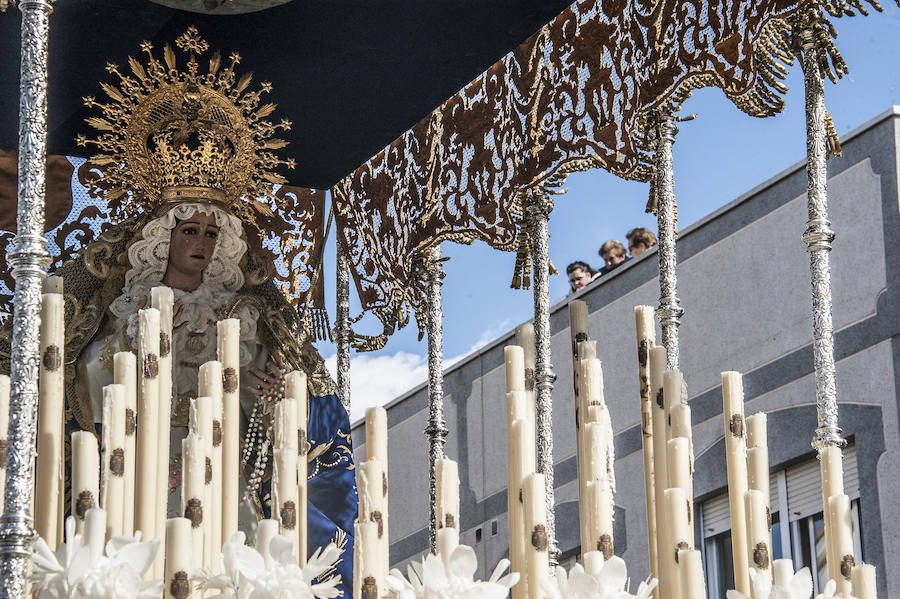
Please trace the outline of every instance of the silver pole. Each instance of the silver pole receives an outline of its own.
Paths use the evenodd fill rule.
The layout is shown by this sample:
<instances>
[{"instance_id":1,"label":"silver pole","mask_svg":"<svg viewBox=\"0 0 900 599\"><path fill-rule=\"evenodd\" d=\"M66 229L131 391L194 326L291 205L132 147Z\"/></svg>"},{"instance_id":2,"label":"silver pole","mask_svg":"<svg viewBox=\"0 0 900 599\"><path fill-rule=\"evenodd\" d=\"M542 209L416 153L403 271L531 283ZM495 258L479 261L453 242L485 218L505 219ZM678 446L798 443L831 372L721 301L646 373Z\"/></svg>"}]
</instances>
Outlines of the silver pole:
<instances>
[{"instance_id":1,"label":"silver pole","mask_svg":"<svg viewBox=\"0 0 900 599\"><path fill-rule=\"evenodd\" d=\"M436 552L436 536L437 532L436 507L436 461L444 458L444 447L445 439L449 432L444 419L443 408L443 352L442 329L443 320L442 303L442 282L445 275L440 259L441 255L440 246L429 248L426 264L427 304L426 324L428 341L428 370L429 420L425 432L429 441L430 469L430 546L432 552Z\"/></svg>"},{"instance_id":2,"label":"silver pole","mask_svg":"<svg viewBox=\"0 0 900 599\"><path fill-rule=\"evenodd\" d=\"M656 127L656 150L655 154L658 233L658 253L660 300L656 313L660 321L662 342L667 351L667 370L679 370L679 332L680 319L684 312L677 297L676 246L676 201L674 191L673 156L673 145L677 130L672 112L666 108L657 112Z\"/></svg>"},{"instance_id":3,"label":"silver pole","mask_svg":"<svg viewBox=\"0 0 900 599\"><path fill-rule=\"evenodd\" d=\"M335 324L336 340L336 364L338 397L345 408L349 413L351 404L350 363L350 349L351 335L349 310L350 278L349 263L343 250L343 245L338 237L336 243L336 320Z\"/></svg>"},{"instance_id":4,"label":"silver pole","mask_svg":"<svg viewBox=\"0 0 900 599\"><path fill-rule=\"evenodd\" d=\"M52 0L21 0L22 19L17 234L7 255L15 285L11 363L11 389L4 513L0 520L0 599L23 599L31 546L34 536L30 511L33 488L38 391L39 335L42 284L45 268L51 260L42 235L44 227L47 96L47 69L49 18L52 11Z\"/></svg>"},{"instance_id":5,"label":"silver pole","mask_svg":"<svg viewBox=\"0 0 900 599\"><path fill-rule=\"evenodd\" d=\"M549 276L548 223L553 207L553 197L543 187L528 190L525 207L532 243L535 348L535 394L537 445L537 469L545 478L550 564L558 564L559 551L555 530L554 474L552 412L552 391L556 376L553 370L551 359Z\"/></svg>"},{"instance_id":6,"label":"silver pole","mask_svg":"<svg viewBox=\"0 0 900 599\"><path fill-rule=\"evenodd\" d=\"M838 423L838 409L836 396L830 265L829 255L835 235L831 228L827 210L826 129L826 112L824 98L824 78L819 66L811 28L807 26L800 31L801 52L800 59L805 81L808 189L807 193L808 219L802 239L806 244L810 259L810 272L812 291L815 378L818 425L812 445L819 451L828 446L841 447L844 443Z\"/></svg>"}]
</instances>

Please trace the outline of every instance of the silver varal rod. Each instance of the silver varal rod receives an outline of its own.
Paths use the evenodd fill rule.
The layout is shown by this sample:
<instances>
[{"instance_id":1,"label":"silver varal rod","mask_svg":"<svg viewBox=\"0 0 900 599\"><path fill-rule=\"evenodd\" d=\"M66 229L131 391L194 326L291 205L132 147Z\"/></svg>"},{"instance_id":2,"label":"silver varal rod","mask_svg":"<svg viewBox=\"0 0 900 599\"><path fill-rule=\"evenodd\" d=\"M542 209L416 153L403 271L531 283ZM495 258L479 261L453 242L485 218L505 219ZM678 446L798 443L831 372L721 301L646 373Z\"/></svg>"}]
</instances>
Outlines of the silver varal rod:
<instances>
[{"instance_id":1,"label":"silver varal rod","mask_svg":"<svg viewBox=\"0 0 900 599\"><path fill-rule=\"evenodd\" d=\"M42 283L45 268L50 260L42 234L44 229L47 98L47 69L49 18L53 8L51 0L22 0L19 5L22 13L21 35L20 110L18 181L17 233L7 256L15 283L11 364L11 389L6 480L3 515L0 519L0 599L23 599L31 546L34 536L30 507L33 489L38 389L39 335Z\"/></svg>"},{"instance_id":2,"label":"silver varal rod","mask_svg":"<svg viewBox=\"0 0 900 599\"><path fill-rule=\"evenodd\" d=\"M545 476L547 517L550 563L554 566L558 561L559 551L555 530L555 513L552 411L552 391L556 376L553 370L551 356L549 277L548 221L553 208L553 197L543 188L537 187L528 191L525 200L525 207L532 243L535 348L535 399L537 446L537 470Z\"/></svg>"},{"instance_id":3,"label":"silver varal rod","mask_svg":"<svg viewBox=\"0 0 900 599\"><path fill-rule=\"evenodd\" d=\"M443 406L443 353L442 330L443 319L442 304L442 282L445 275L440 259L441 255L440 246L429 248L426 264L427 290L427 319L426 323L428 347L428 378L429 420L425 432L429 442L430 478L429 486L430 494L430 545L432 553L436 551L436 536L437 532L436 511L436 461L444 458L444 445L448 430L444 419Z\"/></svg>"},{"instance_id":4,"label":"silver varal rod","mask_svg":"<svg viewBox=\"0 0 900 599\"><path fill-rule=\"evenodd\" d=\"M656 112L656 150L655 154L658 233L659 287L660 293L659 306L656 311L661 327L661 338L667 354L667 370L679 370L679 328L683 310L677 297L676 246L676 201L674 192L673 145L677 131L671 109L663 108Z\"/></svg>"},{"instance_id":5,"label":"silver varal rod","mask_svg":"<svg viewBox=\"0 0 900 599\"><path fill-rule=\"evenodd\" d=\"M350 276L349 263L344 252L343 246L338 235L336 242L336 310L335 328L337 385L338 397L345 408L349 413L351 400L350 363L350 353L351 335L349 310L350 296Z\"/></svg>"},{"instance_id":6,"label":"silver varal rod","mask_svg":"<svg viewBox=\"0 0 900 599\"><path fill-rule=\"evenodd\" d=\"M800 33L801 48L800 59L805 81L808 189L807 193L808 219L802 239L806 243L810 259L814 357L818 427L812 444L819 451L828 446L843 446L843 441L838 423L838 409L836 395L832 311L831 276L829 254L835 234L828 219L826 186L827 178L826 161L827 157L824 90L824 79L819 67L812 30L806 26Z\"/></svg>"}]
</instances>

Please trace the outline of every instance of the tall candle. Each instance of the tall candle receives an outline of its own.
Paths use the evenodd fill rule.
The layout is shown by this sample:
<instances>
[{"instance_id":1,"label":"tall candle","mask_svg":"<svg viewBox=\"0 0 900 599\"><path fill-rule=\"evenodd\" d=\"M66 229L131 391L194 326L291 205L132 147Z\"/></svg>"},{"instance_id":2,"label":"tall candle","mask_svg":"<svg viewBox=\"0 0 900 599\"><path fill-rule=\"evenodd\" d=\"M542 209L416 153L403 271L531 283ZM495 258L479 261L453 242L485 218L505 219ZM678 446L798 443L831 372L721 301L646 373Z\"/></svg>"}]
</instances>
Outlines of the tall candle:
<instances>
[{"instance_id":1,"label":"tall candle","mask_svg":"<svg viewBox=\"0 0 900 599\"><path fill-rule=\"evenodd\" d=\"M671 413L674 406L682 405L686 400L683 396L684 381L681 371L670 370L663 373L664 398L664 409L666 418L667 441L673 437L672 430Z\"/></svg>"},{"instance_id":2,"label":"tall candle","mask_svg":"<svg viewBox=\"0 0 900 599\"><path fill-rule=\"evenodd\" d=\"M298 439L298 417L299 403L297 399L290 397L286 397L275 406L274 427L275 449L290 449L296 452L299 448Z\"/></svg>"},{"instance_id":3,"label":"tall candle","mask_svg":"<svg viewBox=\"0 0 900 599\"><path fill-rule=\"evenodd\" d=\"M205 496L205 454L206 442L194 433L190 433L182 441L182 513L191 523L192 570L202 567L205 555L203 522L206 517L205 513L208 508L203 503Z\"/></svg>"},{"instance_id":4,"label":"tall candle","mask_svg":"<svg viewBox=\"0 0 900 599\"><path fill-rule=\"evenodd\" d=\"M388 438L387 417L386 410L382 407L366 408L365 418L366 455L370 458L375 458L379 460L387 472L388 456Z\"/></svg>"},{"instance_id":5,"label":"tall candle","mask_svg":"<svg viewBox=\"0 0 900 599\"><path fill-rule=\"evenodd\" d=\"M664 551L668 551L668 525L665 512L664 492L668 485L667 460L667 433L663 383L663 375L666 369L667 357L665 347L653 345L649 351L649 374L652 417L651 423L652 427L654 486L657 535L657 551L659 587L656 597L663 597L668 590L670 574L668 570L668 561L664 559Z\"/></svg>"},{"instance_id":6,"label":"tall candle","mask_svg":"<svg viewBox=\"0 0 900 599\"><path fill-rule=\"evenodd\" d=\"M670 487L677 487L684 491L688 507L689 524L693 526L693 489L690 466L690 445L688 439L684 437L674 437L668 443L667 467Z\"/></svg>"},{"instance_id":7,"label":"tall candle","mask_svg":"<svg viewBox=\"0 0 900 599\"><path fill-rule=\"evenodd\" d=\"M862 563L853 567L851 571L851 575L853 596L859 599L876 599L876 568L872 565Z\"/></svg>"},{"instance_id":8,"label":"tall candle","mask_svg":"<svg viewBox=\"0 0 900 599\"><path fill-rule=\"evenodd\" d=\"M359 571L360 575L354 582L361 587L361 597L364 599L373 595L367 595L364 589L374 587L376 593L374 597L380 597L386 592L386 584L380 574L380 560L378 554L377 523L370 521L363 521L358 523L358 541L361 546Z\"/></svg>"},{"instance_id":9,"label":"tall candle","mask_svg":"<svg viewBox=\"0 0 900 599\"><path fill-rule=\"evenodd\" d=\"M224 540L222 524L223 482L222 441L223 397L223 380L221 363L217 361L208 361L200 366L198 380L198 395L212 398L211 464L212 468L210 517L211 527L210 540L213 550L213 555L217 555L223 544ZM214 559L212 566L217 574L219 567L218 559Z\"/></svg>"},{"instance_id":10,"label":"tall candle","mask_svg":"<svg viewBox=\"0 0 900 599\"><path fill-rule=\"evenodd\" d=\"M164 286L151 287L150 306L159 310L160 339L159 344L159 382L158 386L159 402L157 411L158 425L157 431L158 445L156 501L155 530L164 547L167 513L169 480L170 430L173 390L172 386L174 294L171 288ZM153 567L154 577L162 577L164 573L164 553L161 551L156 554Z\"/></svg>"},{"instance_id":11,"label":"tall candle","mask_svg":"<svg viewBox=\"0 0 900 599\"><path fill-rule=\"evenodd\" d=\"M204 540L203 559L204 567L211 568L215 553L212 543L212 465L211 456L212 452L213 416L213 400L209 397L198 397L191 400L189 418L189 430L197 439L202 446L203 458L203 493L200 497L204 508L204 515L202 527Z\"/></svg>"},{"instance_id":12,"label":"tall candle","mask_svg":"<svg viewBox=\"0 0 900 599\"><path fill-rule=\"evenodd\" d=\"M664 491L664 499L668 528L668 537L665 551L660 550L660 559L666 566L664 573L668 572L668 579L667 584L668 592L660 590L660 598L668 597L672 599L681 599L681 588L680 571L675 560L677 553L680 549L693 549L693 532L688 520L688 512L687 501L683 488L669 488Z\"/></svg>"},{"instance_id":13,"label":"tall candle","mask_svg":"<svg viewBox=\"0 0 900 599\"><path fill-rule=\"evenodd\" d=\"M376 523L377 527L378 556L382 558L378 567L380 580L387 575L387 562L383 559L385 551L389 551L389 546L385 542L387 538L386 524L384 518L385 504L383 490L384 472L382 462L375 458L370 458L357 466L367 482L364 489L366 513L361 516Z\"/></svg>"},{"instance_id":14,"label":"tall candle","mask_svg":"<svg viewBox=\"0 0 900 599\"><path fill-rule=\"evenodd\" d=\"M10 397L10 377L7 375L0 375L0 448L2 448L2 454L5 456L7 452L8 442L9 409ZM4 458L0 463L0 489L5 489L6 471L6 459Z\"/></svg>"},{"instance_id":15,"label":"tall candle","mask_svg":"<svg viewBox=\"0 0 900 599\"><path fill-rule=\"evenodd\" d=\"M308 438L309 394L307 388L307 375L301 371L292 371L285 376L285 395L298 401L296 412L296 419L298 446L297 472L298 486L298 504L297 508L298 528L298 562L301 567L307 563L308 501L308 453L309 447Z\"/></svg>"},{"instance_id":16,"label":"tall candle","mask_svg":"<svg viewBox=\"0 0 900 599\"><path fill-rule=\"evenodd\" d=\"M229 539L238 529L238 502L239 492L238 483L240 476L239 466L240 438L239 432L240 428L239 388L240 380L239 348L240 336L240 319L226 319L217 323L217 348L218 360L223 365L223 438L222 447L223 473L222 504L222 539Z\"/></svg>"},{"instance_id":17,"label":"tall candle","mask_svg":"<svg viewBox=\"0 0 900 599\"><path fill-rule=\"evenodd\" d=\"M272 519L263 519L258 522L256 541L256 549L262 555L266 569L270 568L274 564L274 560L271 554L270 544L273 538L279 534L280 523L276 520Z\"/></svg>"},{"instance_id":18,"label":"tall candle","mask_svg":"<svg viewBox=\"0 0 900 599\"><path fill-rule=\"evenodd\" d=\"M771 584L772 580L770 565L772 552L768 522L769 516L765 501L765 495L760 491L751 489L745 492L745 511L747 519L748 546L747 551L749 566L756 571L757 576Z\"/></svg>"},{"instance_id":19,"label":"tall candle","mask_svg":"<svg viewBox=\"0 0 900 599\"><path fill-rule=\"evenodd\" d=\"M524 478L535 471L534 448L534 436L531 422L524 415L510 422L508 434L508 504L510 539L510 551L511 571L525 574L526 570L527 541L524 520L522 489ZM512 588L513 599L527 599L527 578L523 575L521 582ZM522 403L521 412L525 411L525 394L521 391L521 395L513 393L507 395L508 403L511 396L518 396Z\"/></svg>"},{"instance_id":20,"label":"tall candle","mask_svg":"<svg viewBox=\"0 0 900 599\"><path fill-rule=\"evenodd\" d=\"M584 474L585 476L585 486L590 480L601 479L607 479L607 463L609 440L609 430L602 422L588 422L585 427L585 447L586 445Z\"/></svg>"},{"instance_id":21,"label":"tall candle","mask_svg":"<svg viewBox=\"0 0 900 599\"><path fill-rule=\"evenodd\" d=\"M750 597L749 562L747 552L748 543L744 495L748 489L743 397L742 380L740 373L734 371L722 372L723 410L726 446L727 474L732 532L731 537L736 590Z\"/></svg>"},{"instance_id":22,"label":"tall candle","mask_svg":"<svg viewBox=\"0 0 900 599\"><path fill-rule=\"evenodd\" d=\"M291 449L277 449L273 450L274 464L273 477L274 503L273 517L281 523L281 534L291 540L296 553L299 546L297 508L298 503L297 472L297 452Z\"/></svg>"},{"instance_id":23,"label":"tall candle","mask_svg":"<svg viewBox=\"0 0 900 599\"><path fill-rule=\"evenodd\" d=\"M534 329L533 324L529 322L518 326L515 330L516 340L516 345L523 347L525 374L525 389L528 394L528 400L527 405L528 413L528 417L534 427L535 417L534 388L535 346Z\"/></svg>"},{"instance_id":24,"label":"tall candle","mask_svg":"<svg viewBox=\"0 0 900 599\"><path fill-rule=\"evenodd\" d=\"M853 537L853 528L850 497L844 494L829 497L827 508L830 514L832 528L830 532L834 555L839 565L838 570L838 576L834 579L837 583L837 591L841 593L846 597L851 594L851 580L852 568L855 564Z\"/></svg>"},{"instance_id":25,"label":"tall candle","mask_svg":"<svg viewBox=\"0 0 900 599\"><path fill-rule=\"evenodd\" d=\"M113 356L114 368L114 382L124 387L125 406L124 482L123 527L123 535L132 536L134 532L135 502L136 444L137 386L137 363L135 355L130 352L118 352Z\"/></svg>"},{"instance_id":26,"label":"tall candle","mask_svg":"<svg viewBox=\"0 0 900 599\"><path fill-rule=\"evenodd\" d=\"M102 489L101 506L106 512L107 538L123 535L124 526L125 478L125 386L120 384L113 384L103 387Z\"/></svg>"},{"instance_id":27,"label":"tall candle","mask_svg":"<svg viewBox=\"0 0 900 599\"><path fill-rule=\"evenodd\" d=\"M438 528L449 527L459 528L459 482L457 462L445 458L436 460L436 516L438 520Z\"/></svg>"},{"instance_id":28,"label":"tall candle","mask_svg":"<svg viewBox=\"0 0 900 599\"><path fill-rule=\"evenodd\" d=\"M840 556L837 556L831 543L833 538L830 532L832 527L830 515L828 508L828 499L833 496L843 494L843 480L842 451L840 447L832 446L826 446L819 451L820 470L822 483L824 532L826 541L826 553L829 578L837 580L840 574L839 569Z\"/></svg>"},{"instance_id":29,"label":"tall candle","mask_svg":"<svg viewBox=\"0 0 900 599\"><path fill-rule=\"evenodd\" d=\"M89 556L88 564L95 565L99 559L103 556L107 526L106 525L106 512L98 507L86 510L82 544L88 548Z\"/></svg>"},{"instance_id":30,"label":"tall candle","mask_svg":"<svg viewBox=\"0 0 900 599\"><path fill-rule=\"evenodd\" d=\"M139 310L139 353L138 357L139 369L137 436L137 472L142 475L136 477L135 492L135 529L142 531L143 537L150 539L160 537L156 528L157 504L157 487L165 485L166 480L158 481L158 461L162 459L168 462L168 455L159 454L158 436L160 325L160 313L156 308Z\"/></svg>"},{"instance_id":31,"label":"tall candle","mask_svg":"<svg viewBox=\"0 0 900 599\"><path fill-rule=\"evenodd\" d=\"M191 597L193 586L190 581L190 576L193 570L192 559L192 542L191 521L186 518L171 518L166 521L165 568L164 583L165 599L182 599Z\"/></svg>"},{"instance_id":32,"label":"tall candle","mask_svg":"<svg viewBox=\"0 0 900 599\"><path fill-rule=\"evenodd\" d=\"M35 475L35 528L37 533L43 537L50 547L56 547L61 540L57 535L59 528L59 507L62 485L64 379L64 303L62 293L43 293L41 304L39 394L37 432L37 467Z\"/></svg>"},{"instance_id":33,"label":"tall candle","mask_svg":"<svg viewBox=\"0 0 900 599\"><path fill-rule=\"evenodd\" d=\"M549 575L549 565L546 504L545 497L545 479L543 474L533 473L526 476L523 483L524 517L526 536L528 540L526 558L529 599L542 599L546 596L540 586L539 581Z\"/></svg>"},{"instance_id":34,"label":"tall candle","mask_svg":"<svg viewBox=\"0 0 900 599\"><path fill-rule=\"evenodd\" d=\"M706 595L702 565L702 559L700 550L694 549L682 549L678 551L678 568L680 584L681 597L684 599L705 599Z\"/></svg>"},{"instance_id":35,"label":"tall candle","mask_svg":"<svg viewBox=\"0 0 900 599\"><path fill-rule=\"evenodd\" d=\"M523 348L515 345L504 346L505 377L506 379L506 391L525 391L525 376L524 353Z\"/></svg>"},{"instance_id":36,"label":"tall candle","mask_svg":"<svg viewBox=\"0 0 900 599\"><path fill-rule=\"evenodd\" d=\"M575 368L574 373L576 428L577 467L579 475L579 496L586 499L587 495L586 483L597 476L586 461L589 453L587 434L585 428L588 407L592 404L602 405L602 372L599 359L579 359L579 356L588 351L587 347L590 342L573 335ZM590 517L587 501L579 502L582 553L590 549ZM572 317L572 308L570 303L570 317ZM586 307L585 309L585 327L586 325ZM586 332L580 334L586 337Z\"/></svg>"},{"instance_id":37,"label":"tall candle","mask_svg":"<svg viewBox=\"0 0 900 599\"><path fill-rule=\"evenodd\" d=\"M638 366L640 397L642 441L642 451L644 471L644 483L649 556L651 577L658 579L656 504L654 481L652 413L652 402L650 392L650 363L649 352L655 341L654 309L650 306L642 305L634 308L638 357Z\"/></svg>"},{"instance_id":38,"label":"tall candle","mask_svg":"<svg viewBox=\"0 0 900 599\"><path fill-rule=\"evenodd\" d=\"M765 412L751 415L747 419L748 470L749 488L761 491L765 495L766 506L770 506L770 494L769 465L767 441L767 420Z\"/></svg>"},{"instance_id":39,"label":"tall candle","mask_svg":"<svg viewBox=\"0 0 900 599\"><path fill-rule=\"evenodd\" d=\"M74 431L72 435L72 504L71 513L75 516L76 532L81 533L84 529L84 521L87 511L92 508L98 507L99 493L99 457L97 440L93 433L85 431Z\"/></svg>"},{"instance_id":40,"label":"tall candle","mask_svg":"<svg viewBox=\"0 0 900 599\"><path fill-rule=\"evenodd\" d=\"M451 555L459 544L459 531L455 528L445 528L438 531L436 537L437 554L441 559L448 572L451 571L450 560Z\"/></svg>"},{"instance_id":41,"label":"tall candle","mask_svg":"<svg viewBox=\"0 0 900 599\"><path fill-rule=\"evenodd\" d=\"M590 550L601 551L607 560L614 555L613 520L613 500L608 481L604 479L599 479L588 482L586 486L587 493L585 502L588 506L589 524L589 534L588 541Z\"/></svg>"}]
</instances>

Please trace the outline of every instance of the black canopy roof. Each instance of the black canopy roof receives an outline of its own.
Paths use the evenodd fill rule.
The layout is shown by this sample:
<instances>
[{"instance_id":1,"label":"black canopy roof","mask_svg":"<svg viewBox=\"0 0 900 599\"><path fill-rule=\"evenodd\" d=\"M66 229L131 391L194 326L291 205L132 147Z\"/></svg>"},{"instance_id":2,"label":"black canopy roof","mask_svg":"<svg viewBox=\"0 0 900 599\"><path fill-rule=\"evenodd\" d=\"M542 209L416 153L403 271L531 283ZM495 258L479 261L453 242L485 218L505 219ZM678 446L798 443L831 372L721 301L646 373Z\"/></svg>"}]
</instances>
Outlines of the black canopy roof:
<instances>
[{"instance_id":1,"label":"black canopy roof","mask_svg":"<svg viewBox=\"0 0 900 599\"><path fill-rule=\"evenodd\" d=\"M82 155L74 140L78 133L90 133L81 99L85 95L103 96L98 82L113 80L104 68L108 61L125 64L128 56L138 56L140 41L149 40L158 48L171 42L193 24L212 47L226 55L234 50L243 56L240 72L254 71L254 79L272 81L271 100L279 104L275 117L292 119L294 127L283 136L292 144L281 153L296 159L297 167L287 175L293 185L326 189L372 156L567 7L571 0L300 0L249 14L225 16L201 14L164 7L146 0L57 0L50 22L50 55L48 152L55 154ZM20 15L16 8L0 14L0 148L14 149L17 145L20 35Z\"/></svg>"}]
</instances>

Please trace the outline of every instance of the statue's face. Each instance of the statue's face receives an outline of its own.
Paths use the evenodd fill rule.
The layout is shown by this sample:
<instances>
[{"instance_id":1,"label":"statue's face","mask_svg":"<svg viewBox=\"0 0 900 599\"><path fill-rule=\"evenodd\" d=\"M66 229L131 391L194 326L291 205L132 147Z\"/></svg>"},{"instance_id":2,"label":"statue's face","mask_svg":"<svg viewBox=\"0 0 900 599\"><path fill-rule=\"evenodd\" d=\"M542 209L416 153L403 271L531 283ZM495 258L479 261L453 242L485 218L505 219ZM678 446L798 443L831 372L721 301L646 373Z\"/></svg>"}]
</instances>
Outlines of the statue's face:
<instances>
[{"instance_id":1,"label":"statue's face","mask_svg":"<svg viewBox=\"0 0 900 599\"><path fill-rule=\"evenodd\" d=\"M216 224L215 216L197 211L185 220L178 222L171 232L168 269L184 277L195 278L200 276L204 268L210 263L219 233L219 228Z\"/></svg>"}]
</instances>

